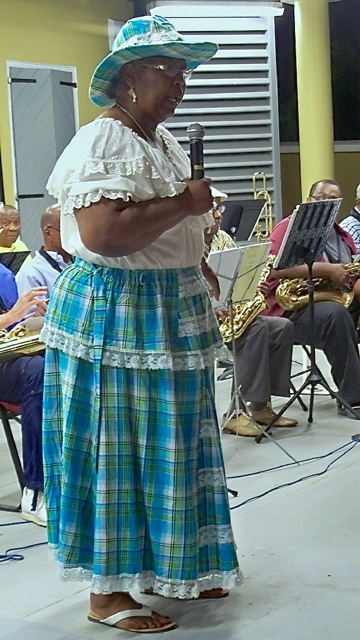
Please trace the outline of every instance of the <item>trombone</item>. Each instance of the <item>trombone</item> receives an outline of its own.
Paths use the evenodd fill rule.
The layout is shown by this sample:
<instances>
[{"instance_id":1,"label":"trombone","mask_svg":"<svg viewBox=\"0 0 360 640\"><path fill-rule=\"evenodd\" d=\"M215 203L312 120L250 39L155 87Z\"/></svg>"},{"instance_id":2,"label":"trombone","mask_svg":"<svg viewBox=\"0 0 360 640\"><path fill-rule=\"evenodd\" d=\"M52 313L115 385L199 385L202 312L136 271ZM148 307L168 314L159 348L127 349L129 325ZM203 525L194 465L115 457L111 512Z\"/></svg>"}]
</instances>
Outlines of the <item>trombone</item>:
<instances>
[{"instance_id":1,"label":"trombone","mask_svg":"<svg viewBox=\"0 0 360 640\"><path fill-rule=\"evenodd\" d=\"M256 229L256 237L258 242L264 242L268 239L273 229L273 202L270 194L267 188L267 179L265 173L261 171L253 173L253 191L254 199L265 198L264 211L265 211L264 220L265 227L263 230L260 220L257 224ZM257 192L257 181L260 177L262 180L262 189Z\"/></svg>"}]
</instances>

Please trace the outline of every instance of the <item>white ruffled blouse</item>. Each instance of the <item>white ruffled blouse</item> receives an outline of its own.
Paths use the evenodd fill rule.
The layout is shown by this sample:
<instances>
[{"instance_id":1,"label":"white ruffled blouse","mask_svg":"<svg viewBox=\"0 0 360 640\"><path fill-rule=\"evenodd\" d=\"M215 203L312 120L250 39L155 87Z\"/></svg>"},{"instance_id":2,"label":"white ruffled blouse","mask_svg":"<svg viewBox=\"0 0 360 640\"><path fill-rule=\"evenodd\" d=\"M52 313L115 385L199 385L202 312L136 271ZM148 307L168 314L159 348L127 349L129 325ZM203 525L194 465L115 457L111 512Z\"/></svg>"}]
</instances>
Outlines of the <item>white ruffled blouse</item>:
<instances>
[{"instance_id":1,"label":"white ruffled blouse","mask_svg":"<svg viewBox=\"0 0 360 640\"><path fill-rule=\"evenodd\" d=\"M76 218L76 209L88 206L102 198L130 200L135 202L146 201L159 197L173 197L183 192L186 187L184 179L190 177L190 164L187 156L175 139L163 126L158 126L154 144L147 142L119 121L109 118L99 118L81 128L66 148L56 164L47 184L47 191L57 199L61 208L61 225L62 243L67 252L90 263L125 269L163 269L192 267L200 264L204 249L203 230L212 224L212 214L205 214L199 217L189 216L171 229L162 234L158 239L142 250L130 255L116 258L106 257L89 251L81 241Z\"/></svg>"}]
</instances>

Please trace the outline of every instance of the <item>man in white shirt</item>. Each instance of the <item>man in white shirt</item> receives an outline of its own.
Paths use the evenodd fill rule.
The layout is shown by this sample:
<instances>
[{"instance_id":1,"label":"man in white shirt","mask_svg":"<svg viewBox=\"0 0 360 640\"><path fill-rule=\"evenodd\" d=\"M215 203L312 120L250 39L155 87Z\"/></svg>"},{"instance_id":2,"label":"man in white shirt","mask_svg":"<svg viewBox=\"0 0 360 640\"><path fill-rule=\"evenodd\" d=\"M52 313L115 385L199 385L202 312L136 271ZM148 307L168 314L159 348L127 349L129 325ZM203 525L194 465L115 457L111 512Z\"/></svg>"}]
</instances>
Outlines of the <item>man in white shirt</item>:
<instances>
[{"instance_id":1,"label":"man in white shirt","mask_svg":"<svg viewBox=\"0 0 360 640\"><path fill-rule=\"evenodd\" d=\"M66 267L71 261L71 257L64 249L61 244L60 225L60 209L56 204L47 208L43 213L41 217L41 227L44 245L31 261L25 262L19 271L16 278L19 295L35 287L46 286L48 291L48 296L50 296L53 284L58 276Z\"/></svg>"},{"instance_id":2,"label":"man in white shirt","mask_svg":"<svg viewBox=\"0 0 360 640\"><path fill-rule=\"evenodd\" d=\"M357 252L360 255L360 183L357 187L355 205L348 216L339 225L348 232L352 237L356 246Z\"/></svg>"}]
</instances>

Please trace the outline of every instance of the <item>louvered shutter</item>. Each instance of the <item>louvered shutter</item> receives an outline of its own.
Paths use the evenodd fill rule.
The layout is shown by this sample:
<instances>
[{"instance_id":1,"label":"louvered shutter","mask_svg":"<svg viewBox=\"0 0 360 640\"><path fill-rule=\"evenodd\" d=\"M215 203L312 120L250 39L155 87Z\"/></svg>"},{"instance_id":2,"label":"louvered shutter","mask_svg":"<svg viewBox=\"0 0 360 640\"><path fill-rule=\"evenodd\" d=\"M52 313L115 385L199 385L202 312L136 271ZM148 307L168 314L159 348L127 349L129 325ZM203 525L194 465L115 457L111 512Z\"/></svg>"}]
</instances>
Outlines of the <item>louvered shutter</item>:
<instances>
[{"instance_id":1,"label":"louvered shutter","mask_svg":"<svg viewBox=\"0 0 360 640\"><path fill-rule=\"evenodd\" d=\"M186 127L193 122L200 122L205 128L204 150L206 174L212 178L216 187L228 193L231 200L253 199L253 173L260 171L265 173L268 189L274 202L274 221L281 220L280 165L277 88L274 31L274 16L282 10L252 6L250 2L244 14L243 4L226 3L222 5L189 3L178 4L157 2L152 5L151 13L165 16L185 38L215 41L219 46L219 51L213 59L194 73L190 81L183 101L172 118L166 124L187 152L189 144L186 134ZM262 188L261 178L257 184L258 190Z\"/></svg>"}]
</instances>

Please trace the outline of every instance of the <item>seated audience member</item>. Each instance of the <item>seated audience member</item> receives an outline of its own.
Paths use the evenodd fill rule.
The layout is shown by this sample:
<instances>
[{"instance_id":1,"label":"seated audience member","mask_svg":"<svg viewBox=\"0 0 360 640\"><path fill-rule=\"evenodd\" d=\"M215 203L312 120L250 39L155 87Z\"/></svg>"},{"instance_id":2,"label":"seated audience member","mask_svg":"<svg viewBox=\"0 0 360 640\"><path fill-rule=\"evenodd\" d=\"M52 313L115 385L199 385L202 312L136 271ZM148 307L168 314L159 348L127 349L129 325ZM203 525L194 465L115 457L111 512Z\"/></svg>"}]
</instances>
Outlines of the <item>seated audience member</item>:
<instances>
[{"instance_id":1,"label":"seated audience member","mask_svg":"<svg viewBox=\"0 0 360 640\"><path fill-rule=\"evenodd\" d=\"M332 376L341 396L355 408L360 408L360 361L355 327L359 317L360 280L355 278L349 279L344 265L351 263L356 250L352 237L335 222L331 231L325 251L321 261L314 263L313 270L314 277L330 279L339 288L349 287L354 293L354 301L348 310L339 303L331 301L319 301L314 304L315 320L315 347L323 350L331 366ZM306 278L308 274L307 265L281 270L272 270L268 283L270 290L267 300L269 310L262 313L274 317L287 316L293 324L295 342L309 346L309 307L296 311L285 312L277 303L275 295L278 283L281 278ZM341 197L341 189L334 180L322 180L312 185L307 201L334 199ZM270 237L272 254L277 254L292 216L288 216L276 225ZM338 406L338 413L353 417L344 407Z\"/></svg>"},{"instance_id":2,"label":"seated audience member","mask_svg":"<svg viewBox=\"0 0 360 640\"><path fill-rule=\"evenodd\" d=\"M20 404L22 436L23 463L26 486L24 490L21 502L21 515L24 519L46 527L46 513L43 494L44 486L42 456L42 402L44 358L38 355L20 357L0 364L0 400L13 403ZM36 315L45 315L46 309L46 304L44 300L37 300L46 292L42 286L31 290L19 297L16 302L0 315L0 329L7 329L22 320L27 314L31 307L36 306ZM3 267L0 271L0 294L2 310L6 308L9 294L9 283L14 288L15 282L10 283L13 275L10 271L6 274Z\"/></svg>"},{"instance_id":3,"label":"seated audience member","mask_svg":"<svg viewBox=\"0 0 360 640\"><path fill-rule=\"evenodd\" d=\"M19 294L25 292L34 287L47 286L47 296L50 296L53 285L57 277L66 267L71 261L71 257L63 248L61 243L60 228L60 211L59 207L54 205L46 209L41 216L41 227L44 245L41 248L30 261L24 263L18 273L16 277Z\"/></svg>"},{"instance_id":4,"label":"seated audience member","mask_svg":"<svg viewBox=\"0 0 360 640\"><path fill-rule=\"evenodd\" d=\"M356 248L356 253L360 255L360 183L357 187L356 194L355 206L351 211L348 217L340 222L340 226L349 233L352 237L354 241Z\"/></svg>"},{"instance_id":5,"label":"seated audience member","mask_svg":"<svg viewBox=\"0 0 360 640\"><path fill-rule=\"evenodd\" d=\"M20 215L18 211L15 207L8 205L2 205L0 208L0 253L18 251L27 251L28 249L24 243L19 239L20 229Z\"/></svg>"},{"instance_id":6,"label":"seated audience member","mask_svg":"<svg viewBox=\"0 0 360 640\"><path fill-rule=\"evenodd\" d=\"M275 415L270 404L272 395L286 397L290 396L290 379L293 337L293 327L290 321L284 318L270 318L258 316L240 337L236 338L236 353L234 357L238 383L241 388L241 393L254 420L261 425L268 425ZM261 432L244 414L234 418L227 423L225 432L250 437L257 437ZM219 232L222 216L220 209L213 213L215 222L211 228L205 230L204 235L210 249L213 245L212 240ZM221 230L221 243L222 249L236 247L235 241L225 232ZM283 416L273 425L279 427L296 427L297 421ZM227 310L218 310L217 315L219 322L227 314Z\"/></svg>"},{"instance_id":7,"label":"seated audience member","mask_svg":"<svg viewBox=\"0 0 360 640\"><path fill-rule=\"evenodd\" d=\"M222 203L228 198L227 194L222 192L211 186L211 191L214 203L218 204L218 208L213 212L214 224L210 227L205 229L204 233L205 247L205 255L208 255L210 251L217 251L236 246L236 245L230 236L224 231L220 229L222 219L222 215L224 211L224 206Z\"/></svg>"}]
</instances>

